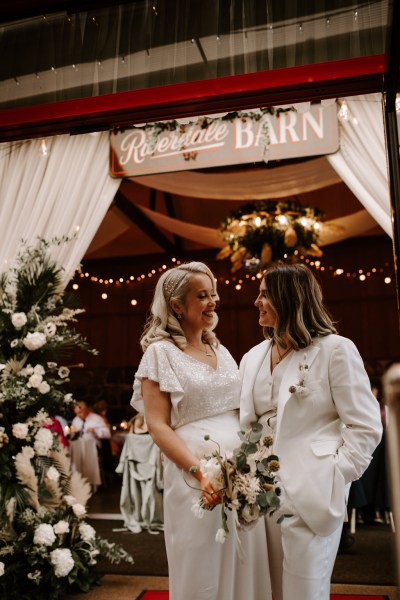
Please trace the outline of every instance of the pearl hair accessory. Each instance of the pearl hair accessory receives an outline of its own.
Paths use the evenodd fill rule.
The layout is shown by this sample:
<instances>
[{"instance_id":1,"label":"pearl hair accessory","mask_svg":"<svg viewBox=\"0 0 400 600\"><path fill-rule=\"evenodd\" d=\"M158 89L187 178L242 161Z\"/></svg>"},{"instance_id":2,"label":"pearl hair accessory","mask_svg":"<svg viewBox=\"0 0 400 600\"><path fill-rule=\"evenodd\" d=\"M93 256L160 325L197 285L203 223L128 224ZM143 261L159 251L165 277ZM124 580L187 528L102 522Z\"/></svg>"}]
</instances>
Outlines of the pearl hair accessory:
<instances>
[{"instance_id":1,"label":"pearl hair accessory","mask_svg":"<svg viewBox=\"0 0 400 600\"><path fill-rule=\"evenodd\" d=\"M163 285L164 296L169 299L173 296L173 294L177 288L181 283L188 273L184 271L183 270L182 275L180 278L176 277L171 277L166 280Z\"/></svg>"}]
</instances>

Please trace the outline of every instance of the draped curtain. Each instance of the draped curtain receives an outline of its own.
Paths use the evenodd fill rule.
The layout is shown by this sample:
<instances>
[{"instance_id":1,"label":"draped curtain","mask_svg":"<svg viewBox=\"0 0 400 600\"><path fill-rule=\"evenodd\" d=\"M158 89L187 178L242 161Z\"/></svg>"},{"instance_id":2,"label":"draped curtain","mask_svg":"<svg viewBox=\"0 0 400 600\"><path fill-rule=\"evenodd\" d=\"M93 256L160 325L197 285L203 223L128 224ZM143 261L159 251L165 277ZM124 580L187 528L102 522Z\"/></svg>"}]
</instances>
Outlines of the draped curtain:
<instances>
[{"instance_id":1,"label":"draped curtain","mask_svg":"<svg viewBox=\"0 0 400 600\"><path fill-rule=\"evenodd\" d=\"M50 251L53 259L65 269L64 283L66 284L75 271L101 223L121 182L109 176L109 137L107 132L95 135L59 136L40 140L6 143L0 145L0 268L5 271L12 264L24 239L31 245L39 237L49 240L54 237L70 236L74 238L71 242L51 247Z\"/></svg>"},{"instance_id":2,"label":"draped curtain","mask_svg":"<svg viewBox=\"0 0 400 600\"><path fill-rule=\"evenodd\" d=\"M94 3L90 10L79 12L63 11L5 24L0 27L0 108L8 108L94 96L202 80L381 54L385 52L390 0L309 0L305 2L291 2L231 0L137 0L127 3L109 2L109 6L98 6Z\"/></svg>"},{"instance_id":3,"label":"draped curtain","mask_svg":"<svg viewBox=\"0 0 400 600\"><path fill-rule=\"evenodd\" d=\"M331 165L369 213L388 235L393 237L390 213L390 199L383 120L382 101L381 95L374 94L345 99L348 111L344 110L341 124L340 149L336 154L326 156Z\"/></svg>"}]
</instances>

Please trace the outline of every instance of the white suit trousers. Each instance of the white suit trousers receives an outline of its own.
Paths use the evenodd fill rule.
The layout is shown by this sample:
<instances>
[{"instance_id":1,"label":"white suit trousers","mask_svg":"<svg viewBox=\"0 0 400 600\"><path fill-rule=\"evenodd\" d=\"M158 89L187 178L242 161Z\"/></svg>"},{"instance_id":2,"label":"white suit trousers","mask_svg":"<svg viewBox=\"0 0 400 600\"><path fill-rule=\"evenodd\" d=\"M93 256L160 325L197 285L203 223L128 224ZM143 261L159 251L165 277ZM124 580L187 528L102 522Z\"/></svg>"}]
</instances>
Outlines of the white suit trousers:
<instances>
[{"instance_id":1,"label":"white suit trousers","mask_svg":"<svg viewBox=\"0 0 400 600\"><path fill-rule=\"evenodd\" d=\"M274 600L330 600L330 580L340 541L342 526L326 537L319 536L312 532L302 519L297 515L284 519L280 525L276 524L276 515L266 518L266 527L268 544L269 564L273 594Z\"/></svg>"}]
</instances>

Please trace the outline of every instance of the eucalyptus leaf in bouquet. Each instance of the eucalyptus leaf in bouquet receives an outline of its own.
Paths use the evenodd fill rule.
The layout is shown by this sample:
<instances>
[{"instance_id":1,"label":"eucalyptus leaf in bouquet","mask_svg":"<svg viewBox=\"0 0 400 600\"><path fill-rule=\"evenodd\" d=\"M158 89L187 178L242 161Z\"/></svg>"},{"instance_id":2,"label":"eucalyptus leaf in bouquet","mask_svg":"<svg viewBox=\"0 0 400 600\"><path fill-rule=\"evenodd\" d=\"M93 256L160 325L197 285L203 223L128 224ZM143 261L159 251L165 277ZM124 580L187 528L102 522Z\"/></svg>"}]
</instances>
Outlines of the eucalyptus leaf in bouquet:
<instances>
[{"instance_id":1,"label":"eucalyptus leaf in bouquet","mask_svg":"<svg viewBox=\"0 0 400 600\"><path fill-rule=\"evenodd\" d=\"M256 421L248 430L237 433L242 443L229 454L221 454L220 445L215 441L216 448L211 454L201 459L200 466L202 473L207 475L217 491L220 499L221 519L221 527L216 533L216 541L223 543L229 532L227 516L229 512L234 511L234 520L238 528L245 529L252 527L261 516L272 516L280 508L280 490L277 481L277 474L280 466L278 457L272 453L273 438L269 436L263 436L263 426ZM209 505L202 494L193 505L192 510L196 517L201 518L207 510L213 510L217 505ZM276 522L280 523L288 515L280 514ZM197 467L192 467L190 471L194 472ZM206 441L210 437L205 436Z\"/></svg>"},{"instance_id":2,"label":"eucalyptus leaf in bouquet","mask_svg":"<svg viewBox=\"0 0 400 600\"><path fill-rule=\"evenodd\" d=\"M95 566L99 558L106 557L113 562L134 560L121 547L100 538L92 526L85 521L87 502L91 494L91 485L77 472L72 473L70 458L56 431L55 416L63 413L75 403L68 387L71 366L65 363L74 348L96 353L73 327L76 317L84 311L77 307L74 297L64 290L62 270L49 256L49 245L70 242L67 238L46 241L39 238L35 246L23 244L13 267L0 276L0 599L7 600L57 599L69 592L87 591L99 582L100 575Z\"/></svg>"}]
</instances>

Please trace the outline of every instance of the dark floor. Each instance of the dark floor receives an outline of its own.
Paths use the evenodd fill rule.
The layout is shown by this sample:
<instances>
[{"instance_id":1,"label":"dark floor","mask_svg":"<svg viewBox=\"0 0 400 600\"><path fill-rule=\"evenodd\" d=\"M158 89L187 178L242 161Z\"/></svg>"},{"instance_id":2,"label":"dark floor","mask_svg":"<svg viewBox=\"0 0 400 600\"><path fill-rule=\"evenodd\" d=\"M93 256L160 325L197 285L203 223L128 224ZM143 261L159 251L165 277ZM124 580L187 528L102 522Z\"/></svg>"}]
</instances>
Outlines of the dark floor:
<instances>
[{"instance_id":1,"label":"dark floor","mask_svg":"<svg viewBox=\"0 0 400 600\"><path fill-rule=\"evenodd\" d=\"M111 541L121 544L134 558L135 564L112 565L104 561L99 566L102 572L116 574L167 576L168 572L163 533L150 535L147 531L136 534L123 530L123 521L118 517L121 480L116 479L113 484L101 489L89 500L89 518L99 535ZM333 572L332 582L336 583L374 585L396 585L394 541L394 536L388 524L357 524L354 543L348 550L338 555Z\"/></svg>"}]
</instances>

